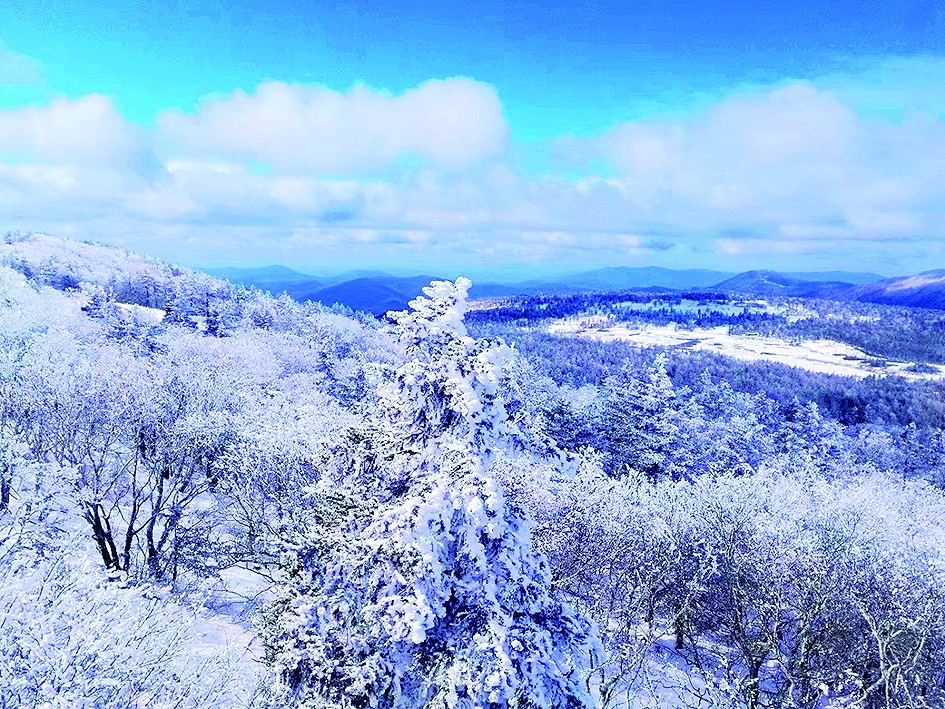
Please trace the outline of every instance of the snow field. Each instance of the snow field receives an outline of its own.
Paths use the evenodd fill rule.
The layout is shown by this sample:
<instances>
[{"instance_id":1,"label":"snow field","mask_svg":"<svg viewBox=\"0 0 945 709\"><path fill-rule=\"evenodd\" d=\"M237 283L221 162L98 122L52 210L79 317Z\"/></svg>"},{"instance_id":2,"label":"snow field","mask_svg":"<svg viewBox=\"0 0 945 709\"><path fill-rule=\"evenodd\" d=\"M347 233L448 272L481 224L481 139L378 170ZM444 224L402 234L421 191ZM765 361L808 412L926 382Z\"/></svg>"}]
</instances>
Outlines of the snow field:
<instances>
[{"instance_id":1,"label":"snow field","mask_svg":"<svg viewBox=\"0 0 945 709\"><path fill-rule=\"evenodd\" d=\"M878 375L894 375L914 379L945 379L945 366L933 365L938 371L929 374L906 371L912 362L885 362L885 366L874 366L875 358L850 345L828 340L812 340L792 342L774 337L730 334L727 326L705 329L682 330L673 325L634 327L614 323L603 316L561 320L548 325L548 332L559 336L583 338L605 342L626 341L645 347L680 347L713 352L745 361L770 361L819 373L860 378Z\"/></svg>"}]
</instances>

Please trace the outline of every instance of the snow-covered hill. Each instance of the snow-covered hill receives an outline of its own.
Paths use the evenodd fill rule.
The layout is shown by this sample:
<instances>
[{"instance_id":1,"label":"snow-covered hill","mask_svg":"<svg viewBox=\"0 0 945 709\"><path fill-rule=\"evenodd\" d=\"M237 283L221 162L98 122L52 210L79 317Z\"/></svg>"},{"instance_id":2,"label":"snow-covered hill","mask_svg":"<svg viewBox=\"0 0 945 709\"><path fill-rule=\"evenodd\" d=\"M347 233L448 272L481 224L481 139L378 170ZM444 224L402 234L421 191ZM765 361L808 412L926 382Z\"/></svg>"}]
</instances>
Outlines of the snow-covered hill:
<instances>
[{"instance_id":1,"label":"snow-covered hill","mask_svg":"<svg viewBox=\"0 0 945 709\"><path fill-rule=\"evenodd\" d=\"M884 412L901 402L879 388L864 405L873 418L846 424L793 393L783 400L741 390L709 368L679 387L670 379L668 356L627 356L596 384L576 387L541 374L538 364L496 338L475 339L466 331L469 281L437 282L387 323L267 294L117 250L42 236L10 236L0 247L0 707L312 708L601 709L616 707L941 707L945 701L945 423L932 382L895 381L911 399L894 423ZM719 342L760 356L778 343L727 338ZM577 340L538 333L553 345L550 360ZM677 330L653 329L646 337L677 337Z\"/></svg>"}]
</instances>

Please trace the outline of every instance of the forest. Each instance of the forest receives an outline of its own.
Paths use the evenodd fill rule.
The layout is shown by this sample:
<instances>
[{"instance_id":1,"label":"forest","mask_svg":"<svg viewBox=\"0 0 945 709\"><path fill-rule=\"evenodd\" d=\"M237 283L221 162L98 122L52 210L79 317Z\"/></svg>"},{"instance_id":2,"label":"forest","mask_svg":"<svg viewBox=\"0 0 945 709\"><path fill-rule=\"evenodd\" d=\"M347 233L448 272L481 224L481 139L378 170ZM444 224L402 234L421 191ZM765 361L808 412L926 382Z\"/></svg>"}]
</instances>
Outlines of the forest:
<instances>
[{"instance_id":1,"label":"forest","mask_svg":"<svg viewBox=\"0 0 945 709\"><path fill-rule=\"evenodd\" d=\"M713 293L597 293L470 303L468 279L433 282L403 311L373 316L269 294L109 247L32 234L6 234L0 254L0 707L170 707L517 709L701 708L916 709L945 706L945 386L940 379L876 374L852 378L677 347L648 347L557 336L543 327L550 319L597 315L621 322L719 328L795 340L829 339L920 367L945 363L945 315L937 311L806 299L771 299L753 305Z\"/></svg>"}]
</instances>

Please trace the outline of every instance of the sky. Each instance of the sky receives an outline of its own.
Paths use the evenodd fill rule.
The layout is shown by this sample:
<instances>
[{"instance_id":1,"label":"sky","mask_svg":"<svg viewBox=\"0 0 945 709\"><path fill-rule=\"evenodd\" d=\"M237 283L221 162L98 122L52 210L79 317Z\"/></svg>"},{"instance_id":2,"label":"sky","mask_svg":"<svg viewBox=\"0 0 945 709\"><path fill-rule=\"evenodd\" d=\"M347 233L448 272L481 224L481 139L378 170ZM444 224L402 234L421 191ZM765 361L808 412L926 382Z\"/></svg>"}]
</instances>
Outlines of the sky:
<instances>
[{"instance_id":1,"label":"sky","mask_svg":"<svg viewBox=\"0 0 945 709\"><path fill-rule=\"evenodd\" d=\"M859 270L897 276L945 266L945 6L933 0L807 2L502 2L332 2L147 2L6 0L0 10L0 231L39 231L118 245L188 266L283 264L315 274L361 269L513 278L603 266L703 267L720 269Z\"/></svg>"}]
</instances>

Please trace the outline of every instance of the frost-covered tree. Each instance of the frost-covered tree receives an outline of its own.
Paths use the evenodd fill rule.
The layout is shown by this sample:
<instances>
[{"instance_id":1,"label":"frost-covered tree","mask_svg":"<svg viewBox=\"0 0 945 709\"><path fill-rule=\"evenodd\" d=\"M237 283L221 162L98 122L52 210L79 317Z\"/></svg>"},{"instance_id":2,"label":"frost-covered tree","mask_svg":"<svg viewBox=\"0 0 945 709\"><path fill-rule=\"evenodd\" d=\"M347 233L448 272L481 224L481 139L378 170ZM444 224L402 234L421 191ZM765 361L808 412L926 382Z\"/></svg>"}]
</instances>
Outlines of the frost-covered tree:
<instances>
[{"instance_id":1,"label":"frost-covered tree","mask_svg":"<svg viewBox=\"0 0 945 709\"><path fill-rule=\"evenodd\" d=\"M652 478L667 474L676 474L680 472L669 465L668 454L675 444L678 433L675 389L666 372L665 357L658 357L653 366L643 373L630 366L625 366L620 375L607 380L608 395L604 413L606 443L609 455L608 469L615 477L631 471L638 471Z\"/></svg>"},{"instance_id":2,"label":"frost-covered tree","mask_svg":"<svg viewBox=\"0 0 945 709\"><path fill-rule=\"evenodd\" d=\"M281 598L272 605L262 631L270 662L278 676L273 705L414 708L425 707L583 707L592 704L580 665L597 647L590 624L552 596L548 564L532 547L530 524L518 507L509 503L493 479L492 466L522 454L504 407L500 389L503 365L510 353L504 345L469 338L462 323L468 279L433 283L411 304L412 312L395 313L390 331L404 348L401 365L377 369L379 403L368 424L353 432L345 450L338 452L334 474L308 490L314 507L310 529L296 541L288 566L290 575Z\"/></svg>"},{"instance_id":3,"label":"frost-covered tree","mask_svg":"<svg viewBox=\"0 0 945 709\"><path fill-rule=\"evenodd\" d=\"M248 650L249 634L223 620L210 621L204 611L177 602L163 590L145 585L130 588L107 577L91 552L89 539L68 500L69 479L75 472L27 460L16 450L5 450L4 463L11 467L17 494L0 515L0 709L47 707L51 709L155 707L161 709L229 709L235 706L249 706L256 689L258 672ZM242 646L228 647L206 634L216 631L243 638Z\"/></svg>"},{"instance_id":4,"label":"frost-covered tree","mask_svg":"<svg viewBox=\"0 0 945 709\"><path fill-rule=\"evenodd\" d=\"M538 522L539 542L548 552L557 586L601 626L608 659L599 669L608 689L601 699L619 702L630 696L638 707L802 707L806 709L941 706L945 696L945 606L943 602L942 543L945 533L945 495L926 484L868 471L840 480L824 476L813 467L797 471L787 458L783 468L675 481L638 477L608 478L591 466L572 478L536 479L525 496Z\"/></svg>"}]
</instances>

